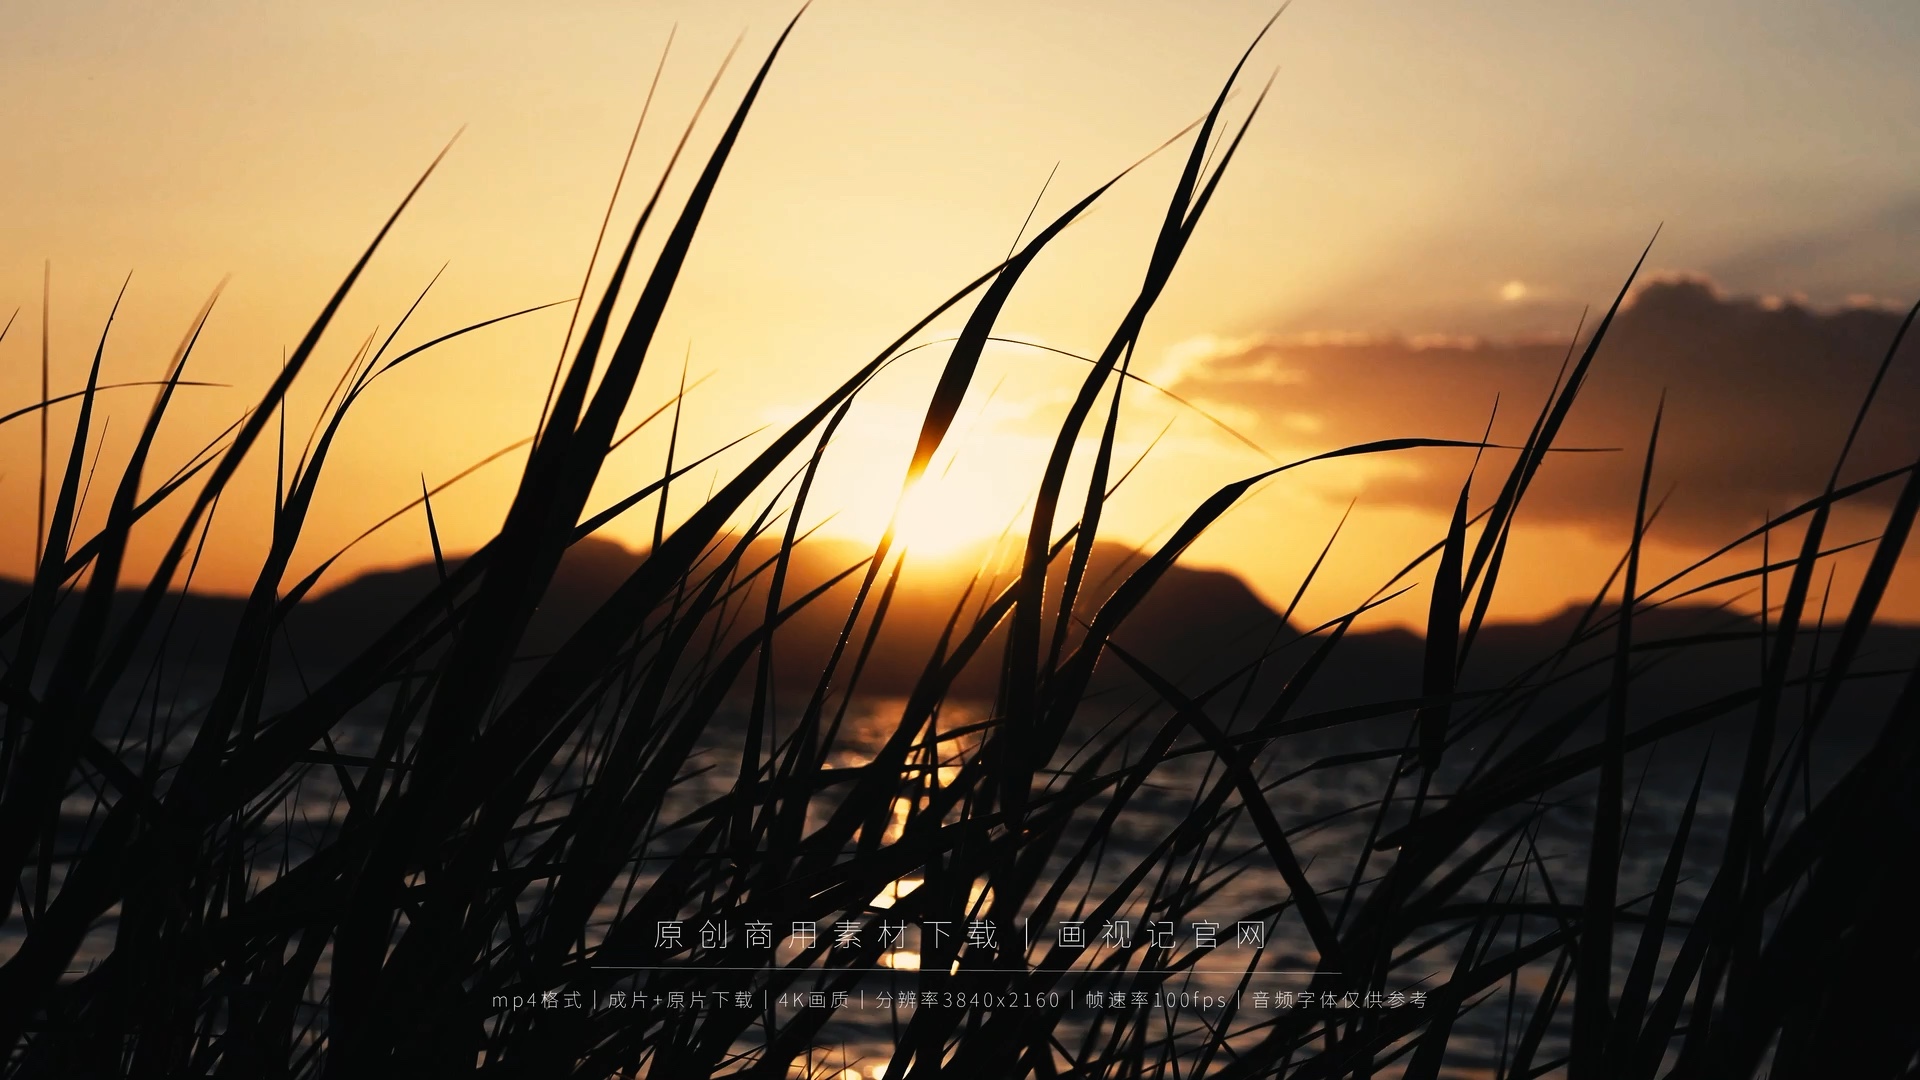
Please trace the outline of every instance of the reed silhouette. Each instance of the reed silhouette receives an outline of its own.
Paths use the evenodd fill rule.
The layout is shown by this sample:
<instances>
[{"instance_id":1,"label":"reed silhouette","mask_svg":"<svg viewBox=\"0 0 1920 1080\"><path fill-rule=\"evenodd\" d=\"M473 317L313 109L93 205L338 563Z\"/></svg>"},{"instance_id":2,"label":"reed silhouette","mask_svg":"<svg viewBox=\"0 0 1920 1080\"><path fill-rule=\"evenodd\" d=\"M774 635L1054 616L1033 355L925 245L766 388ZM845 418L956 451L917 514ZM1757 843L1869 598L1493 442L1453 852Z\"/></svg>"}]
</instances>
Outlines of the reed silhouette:
<instances>
[{"instance_id":1,"label":"reed silhouette","mask_svg":"<svg viewBox=\"0 0 1920 1080\"><path fill-rule=\"evenodd\" d=\"M308 449L281 460L271 542L251 592L213 614L188 592L214 506L248 455L270 453L285 398L394 220L382 227L255 405L155 487L150 448L187 371L211 301L168 366L127 467L96 482L111 504L97 533L76 537L101 393L97 352L53 491L34 577L5 595L0 875L7 892L0 1032L11 1076L513 1076L1258 1076L1909 1076L1920 1044L1911 963L1920 683L1912 639L1875 621L1920 503L1916 465L1851 480L1845 431L1827 489L1666 580L1648 583L1641 542L1658 514L1659 415L1650 418L1632 540L1588 607L1519 635L1485 621L1517 519L1602 348L1627 286L1577 346L1504 475L1480 442L1407 436L1278 464L1201 499L1163 544L1131 552L1098 541L1104 504L1128 474L1114 437L1139 335L1261 106L1225 119L1244 57L1189 139L1136 294L1067 407L1023 532L941 603L907 594L909 553L892 540L843 558L802 531L813 479L856 395L938 318L964 308L906 474L910 487L939 450L1023 272L1112 185L1095 188L900 334L703 499L675 485L685 461L601 511L587 503L653 351L655 332L723 171L787 38L782 34L675 210L656 186L581 318L497 533L460 559L441 551L430 491L400 511L423 523L435 557L343 619L289 566L342 421L378 376L472 325L405 352L368 351L341 382ZM1262 480L1327 459L1439 447L1473 463L1446 532L1353 612L1308 628L1176 565L1184 549ZM1896 485L1861 585L1843 612L1818 594L1836 507ZM1124 920L1180 926L1176 948L1080 948L1011 930ZM595 547L606 522L670 494L689 514L640 554ZM183 518L148 583L122 582L129 536L163 506ZM1430 593L1424 637L1363 634L1361 615L1418 583ZM1747 582L1765 593L1758 617L1686 606L1699 590ZM1203 948L1185 930L1201 920L1260 926L1258 948ZM887 1012L781 1005L787 995L885 990ZM836 925L870 943L890 921L912 925L913 965L881 948L835 948ZM696 937L702 924L779 927L776 948ZM1003 932L993 944L928 928L990 921ZM1093 461L1084 491L1066 483L1076 447ZM1780 535L1798 538L1749 566L1739 554ZM1677 760L1682 779L1670 798L1648 777ZM635 259L647 231L663 233L651 265ZM633 1007L675 993L704 1006ZM0 422L45 417L53 396Z\"/></svg>"}]
</instances>

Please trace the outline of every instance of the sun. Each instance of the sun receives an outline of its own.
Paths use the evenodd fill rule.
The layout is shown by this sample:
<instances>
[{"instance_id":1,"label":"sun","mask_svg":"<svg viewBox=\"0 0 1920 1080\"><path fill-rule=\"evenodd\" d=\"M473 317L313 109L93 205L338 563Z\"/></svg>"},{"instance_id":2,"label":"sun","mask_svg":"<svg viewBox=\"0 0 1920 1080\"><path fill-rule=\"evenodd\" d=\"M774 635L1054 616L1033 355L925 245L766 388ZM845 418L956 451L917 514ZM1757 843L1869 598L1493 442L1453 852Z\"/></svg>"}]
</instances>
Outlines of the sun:
<instances>
[{"instance_id":1,"label":"sun","mask_svg":"<svg viewBox=\"0 0 1920 1080\"><path fill-rule=\"evenodd\" d=\"M887 469L849 470L835 477L816 505L833 515L821 528L821 535L868 544L876 543L891 522L895 544L918 558L949 559L977 552L998 537L1023 507L1016 488L985 469L955 468L920 478L901 498L899 473Z\"/></svg>"},{"instance_id":2,"label":"sun","mask_svg":"<svg viewBox=\"0 0 1920 1080\"><path fill-rule=\"evenodd\" d=\"M895 523L895 539L913 554L938 558L951 557L974 549L1000 535L1018 506L1008 504L1002 491L970 474L923 478L908 491Z\"/></svg>"},{"instance_id":3,"label":"sun","mask_svg":"<svg viewBox=\"0 0 1920 1080\"><path fill-rule=\"evenodd\" d=\"M1020 532L1050 441L995 429L996 424L964 410L918 479L902 494L908 465L925 419L925 405L880 401L870 403L837 433L807 494L805 515L821 538L875 545L891 526L895 546L920 559L953 560L979 555L1011 526Z\"/></svg>"}]
</instances>

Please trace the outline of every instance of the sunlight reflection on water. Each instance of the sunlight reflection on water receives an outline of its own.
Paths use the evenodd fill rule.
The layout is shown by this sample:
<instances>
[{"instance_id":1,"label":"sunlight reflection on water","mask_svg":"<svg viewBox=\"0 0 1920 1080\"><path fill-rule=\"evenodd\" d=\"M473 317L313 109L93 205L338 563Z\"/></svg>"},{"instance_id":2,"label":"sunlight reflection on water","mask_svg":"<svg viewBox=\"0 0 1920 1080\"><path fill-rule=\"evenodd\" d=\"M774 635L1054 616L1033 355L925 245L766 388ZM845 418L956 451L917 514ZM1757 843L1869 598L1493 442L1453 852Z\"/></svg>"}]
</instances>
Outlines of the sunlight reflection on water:
<instances>
[{"instance_id":1,"label":"sunlight reflection on water","mask_svg":"<svg viewBox=\"0 0 1920 1080\"><path fill-rule=\"evenodd\" d=\"M1235 991L1243 1027L1273 1017L1255 1004L1255 995L1303 991L1318 956L1295 918L1275 921L1249 975L1250 954L1229 947L1237 919L1286 899L1289 893L1242 816L1213 850L1235 868L1179 930L1184 935L1202 916L1230 929L1217 951L1161 988L1203 993ZM1287 827L1311 882L1329 898L1343 896L1372 822L1385 768L1361 766L1318 773L1267 790L1273 813ZM1087 899L1120 880L1184 819L1198 793L1219 777L1208 755L1192 754L1165 761L1107 832L1104 855L1074 883L1061 911L1089 911ZM923 990L924 927L907 926L905 939L855 985L865 994L891 993L888 1009L847 1010L828 1019L816 1038L858 1062L840 1075L881 1074L900 1020L921 1006L912 991ZM1652 891L1685 798L1687 770L1656 770L1636 796L1619 892L1628 898ZM1562 897L1575 894L1590 825L1577 787L1564 804L1547 808L1536 837L1538 866L1552 870ZM699 771L674 787L664 817L668 819L723 796L737 777L738 739L725 723L716 723L690 765ZM322 838L288 826L333 820L341 806L323 771L315 784L299 786L260 826L262 836L283 835L287 864L298 864ZM964 734L943 739L939 761L920 771L919 788L896 795L882 841L892 845L932 792L955 782L978 737ZM1070 971L1056 982L1071 1004L1057 1030L1067 1043L1094 1021L1090 994L1132 978L1088 972L1115 951L1098 944L1079 953ZM902 703L875 699L853 710L830 766L850 770L867 765L892 730ZM1507 1023L1503 1009L1480 1009L1461 1016L1449 1052L1449 1061L1474 1070L1496 1062ZM1338 729L1289 740L1269 750L1267 767L1276 776L1322 756L1364 749L1372 735ZM1692 852L1716 851L1730 801L1723 789L1703 797ZM1457 942L1442 941L1393 989L1446 980L1457 957ZM864 916L881 919L926 883L917 868L884 885L865 906ZM1696 910L1710 875L1694 856L1675 901L1674 918L1684 921ZM1059 940L1055 926L1033 928L1006 946L1033 968ZM83 971L109 949L117 920L111 914L97 926L71 967ZM343 754L371 753L376 729L349 725L336 733L336 747ZM986 719L983 709L943 705L940 730L960 733ZM1528 967L1515 976L1520 990L1536 994L1544 987L1544 968ZM605 928L620 912L619 886L597 909L595 924ZM71 799L65 825L78 829L91 803L84 792ZM264 859L251 878L256 889L276 879L281 858ZM1617 976L1624 978L1637 935L1630 926L1623 933ZM311 1000L323 997L330 973L324 958L316 971ZM833 804L821 798L810 808L810 828L819 826ZM979 911L992 899L975 880L967 909ZM1114 915L1145 924L1150 913L1130 903ZM10 925L0 943L0 956L18 946L18 926ZM1063 850L1092 826L1079 820L1067 831ZM1369 878L1381 873L1389 856L1376 853ZM1046 870L1064 873L1064 854L1055 853ZM642 869L635 883L645 889L654 872ZM1482 877L1491 888L1499 861ZM1548 916L1539 916L1529 931L1537 934Z\"/></svg>"}]
</instances>

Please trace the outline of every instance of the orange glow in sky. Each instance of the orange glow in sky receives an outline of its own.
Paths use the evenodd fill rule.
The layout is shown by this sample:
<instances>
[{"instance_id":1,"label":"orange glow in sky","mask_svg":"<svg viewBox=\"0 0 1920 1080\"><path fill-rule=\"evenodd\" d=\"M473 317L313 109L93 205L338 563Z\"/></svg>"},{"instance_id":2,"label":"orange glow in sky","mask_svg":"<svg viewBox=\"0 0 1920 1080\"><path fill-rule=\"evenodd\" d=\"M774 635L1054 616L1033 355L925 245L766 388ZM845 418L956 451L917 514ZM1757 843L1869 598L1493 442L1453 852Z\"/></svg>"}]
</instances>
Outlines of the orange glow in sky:
<instances>
[{"instance_id":1,"label":"orange glow in sky","mask_svg":"<svg viewBox=\"0 0 1920 1080\"><path fill-rule=\"evenodd\" d=\"M1192 402L1129 384L1115 451L1116 474L1156 445L1109 506L1102 536L1149 543L1226 482L1284 461L1356 440L1363 405L1422 436L1478 438L1498 389L1503 416L1525 428L1553 371L1545 360L1458 394L1336 383L1343 341L1566 343L1588 304L1605 305L1660 222L1648 280L1696 274L1726 298L1796 298L1817 312L1881 310L1919 295L1915 47L1920 31L1903 2L1460 5L1300 3L1283 16L1248 67L1274 87L1141 341L1134 369ZM237 8L40 5L14 14L0 59L0 321L20 310L0 349L0 414L38 400L43 275L49 265L51 390L78 390L122 279L133 278L104 348L103 382L154 380L202 300L229 275L187 376L219 385L186 389L156 448L152 487L249 406L408 185L457 129L466 129L344 309L286 410L294 454L366 335L384 338L427 280L447 269L396 343L402 349L481 318L576 295L627 140L670 32L674 40L613 225L628 228L736 34L746 33L687 149L701 161L790 7L762 2L542 5L358 2ZM799 413L957 287L1004 257L1028 218L1055 214L1199 117L1270 9L1263 3L885 3L837 0L811 8L768 82L709 212L634 398L632 423L674 394L682 355L699 385L684 401L676 459L683 463ZM464 336L383 377L347 421L293 570L299 576L417 494L532 433L568 326L564 306ZM1194 546L1190 561L1232 567L1273 603L1284 603L1350 503L1357 508L1301 615L1323 619L1357 602L1444 529L1445 508L1395 493L1414 485L1457 492L1472 455L1444 452L1314 465L1264 487ZM990 347L947 443L899 510L899 540L927 558L974 553L1024 515L1084 363L1043 349ZM995 332L1083 354L1098 352L1134 293L1186 143L1144 163L1036 263ZM904 357L864 392L827 456L804 518L824 535L871 541L887 525L946 345ZM1516 539L1499 616L1538 616L1591 593L1619 555L1618 491L1608 491L1609 524L1570 513L1531 521ZM264 544L275 480L272 447L260 448L221 507L198 587L243 591ZM0 573L23 575L32 557L39 428L19 420L0 429ZM434 498L442 541L458 551L489 535L518 475L516 451ZM660 474L670 426L658 420L616 452L591 505L602 507ZM327 580L424 556L425 522L411 513L356 544ZM110 391L104 461L124 460L152 391ZM676 483L670 521L771 437L771 427ZM1585 433L1609 445L1641 440L1659 387L1621 384L1619 424ZM1688 531L1654 536L1651 559L1677 564L1706 545ZM136 579L171 538L161 514L131 553ZM634 547L652 535L650 502L608 528ZM1920 619L1920 590L1902 574L1891 613ZM919 337L934 343L958 333L965 305ZM1417 625L1424 611L1414 596L1380 617ZM1088 477L1091 441L1076 454L1068 491ZM1727 514L1782 510L1764 491ZM51 411L56 454L76 412ZM675 207L692 172L683 165L665 191Z\"/></svg>"}]
</instances>

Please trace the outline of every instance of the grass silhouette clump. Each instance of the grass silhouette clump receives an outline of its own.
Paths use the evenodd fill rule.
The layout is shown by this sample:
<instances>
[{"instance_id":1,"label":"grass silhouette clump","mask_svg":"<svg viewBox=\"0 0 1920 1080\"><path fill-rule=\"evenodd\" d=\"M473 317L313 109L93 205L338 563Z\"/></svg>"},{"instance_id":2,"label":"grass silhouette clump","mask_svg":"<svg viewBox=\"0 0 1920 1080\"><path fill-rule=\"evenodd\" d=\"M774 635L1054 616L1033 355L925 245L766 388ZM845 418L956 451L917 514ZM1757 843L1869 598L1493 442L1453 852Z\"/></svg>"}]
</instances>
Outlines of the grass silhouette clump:
<instances>
[{"instance_id":1,"label":"grass silhouette clump","mask_svg":"<svg viewBox=\"0 0 1920 1080\"><path fill-rule=\"evenodd\" d=\"M1367 602L1320 628L1279 629L1202 687L1116 638L1191 543L1262 480L1324 459L1486 443L1413 437L1352 446L1249 476L1202 499L1165 542L1100 575L1103 504L1128 471L1113 449L1135 344L1260 106L1229 128L1223 116L1239 67L1196 127L1138 290L1068 407L1012 559L972 580L902 698L860 696L908 558L889 534L857 562L819 573L802 567L811 483L856 395L938 317L972 304L928 405L906 484L929 468L1023 272L1111 186L1093 190L907 329L701 500L630 572L547 652L526 656L529 629L565 558L620 513L667 495L684 464L598 512L588 507L705 211L786 35L747 88L676 212L654 191L579 324L498 533L461 560L444 557L426 491L417 502L436 556L434 584L311 684L279 647L327 566L294 581L290 562L342 420L374 378L469 326L407 352L367 351L337 389L315 440L284 472L269 549L201 692L189 693L174 622L221 492L262 439L393 220L381 229L255 406L158 485L150 450L212 308L202 309L165 375L97 533L75 537L101 390L97 351L28 585L1 616L0 881L8 881L0 1020L7 1072L22 1076L638 1076L1287 1077L1909 1075L1919 1048L1910 981L1874 978L1915 958L1911 908L1920 678L1911 655L1868 667L1877 609L1920 507L1915 465L1843 484L1844 448L1826 490L1671 579L1647 586L1639 552L1654 517L1659 419L1653 417L1629 550L1560 646L1490 683L1471 666L1519 511L1600 353L1623 290L1569 361L1505 476L1472 475L1442 536ZM1324 702L1317 681L1350 650L1357 618L1420 581L1431 593L1417 696ZM1800 531L1795 553L1716 576L1769 589L1763 616L1675 632L1660 618L1698 572L1787 527ZM1899 487L1851 607L1831 620L1815 589L1834 509L1888 484ZM1669 712L1635 697L1649 672L1731 644L1761 658L1743 685ZM122 588L128 537L162 505L183 515L150 582ZM1170 949L1014 936L1066 923L1179 928ZM1633 777L1656 745L1689 755L1687 794L1664 801ZM1865 739L1841 770L1815 777L1808 750L1842 715ZM1716 797L1696 735L1725 731L1732 793ZM783 1005L790 995L881 993L886 1012ZM1260 942L1234 951L1201 946L1187 931L1213 919ZM777 655L804 649L815 674L796 696L778 675ZM1899 686L1872 716L1852 715L1864 682ZM983 665L993 692L972 703L954 687ZM1091 446L1090 482L1069 491L1069 459ZM831 604L824 639L789 632ZM645 230L664 233L651 265L635 260ZM844 934L912 949L835 948Z\"/></svg>"}]
</instances>

